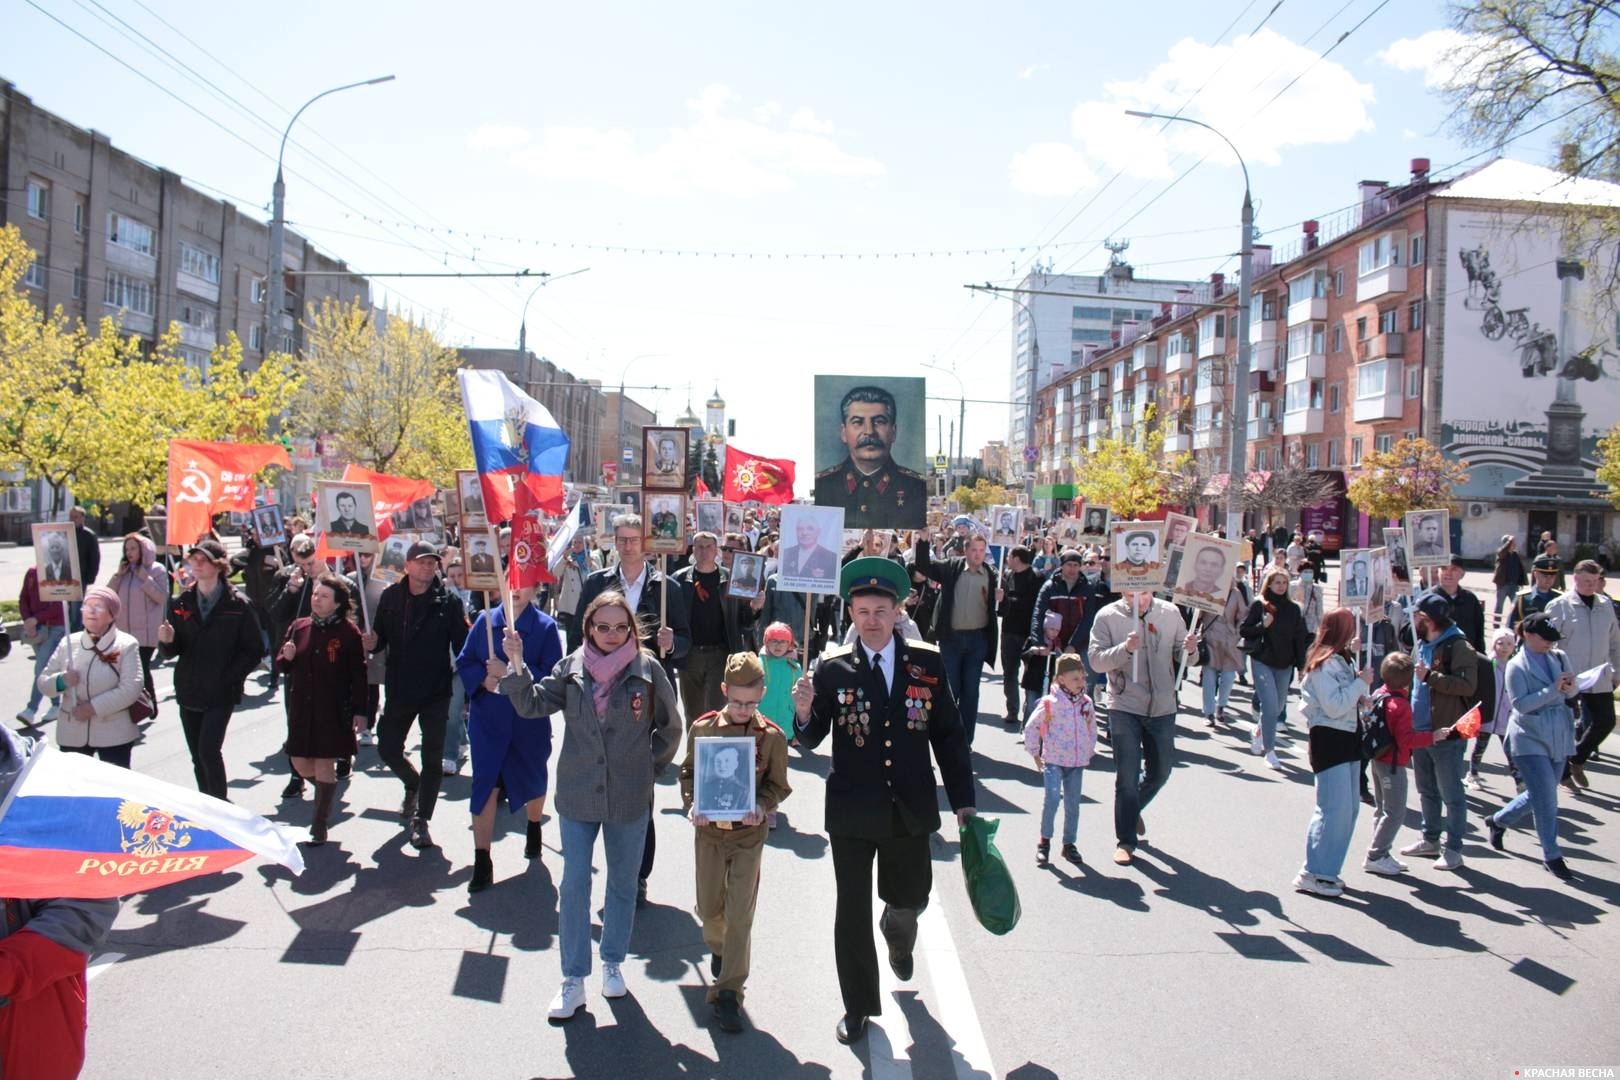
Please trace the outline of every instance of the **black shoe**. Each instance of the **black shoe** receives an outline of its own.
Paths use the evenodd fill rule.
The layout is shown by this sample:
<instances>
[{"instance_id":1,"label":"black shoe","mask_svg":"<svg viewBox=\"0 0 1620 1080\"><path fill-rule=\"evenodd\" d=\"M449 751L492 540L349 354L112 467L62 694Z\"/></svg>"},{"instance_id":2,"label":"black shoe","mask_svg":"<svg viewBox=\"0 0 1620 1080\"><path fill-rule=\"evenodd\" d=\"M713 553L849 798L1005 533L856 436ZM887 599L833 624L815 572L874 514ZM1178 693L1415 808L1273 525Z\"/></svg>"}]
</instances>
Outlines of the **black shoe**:
<instances>
[{"instance_id":1,"label":"black shoe","mask_svg":"<svg viewBox=\"0 0 1620 1080\"><path fill-rule=\"evenodd\" d=\"M472 876L468 888L469 894L474 894L489 888L493 883L493 866L490 851L483 849L476 849Z\"/></svg>"},{"instance_id":2,"label":"black shoe","mask_svg":"<svg viewBox=\"0 0 1620 1080\"><path fill-rule=\"evenodd\" d=\"M838 1041L842 1044L848 1045L863 1038L866 1033L868 1018L864 1016L846 1014L838 1023L835 1033Z\"/></svg>"},{"instance_id":3,"label":"black shoe","mask_svg":"<svg viewBox=\"0 0 1620 1080\"><path fill-rule=\"evenodd\" d=\"M1061 850L1061 857L1075 866L1083 866L1083 859L1074 844L1064 844Z\"/></svg>"},{"instance_id":4,"label":"black shoe","mask_svg":"<svg viewBox=\"0 0 1620 1080\"><path fill-rule=\"evenodd\" d=\"M350 776L352 771L352 758L346 756L337 758L335 766L335 776L340 779Z\"/></svg>"},{"instance_id":5,"label":"black shoe","mask_svg":"<svg viewBox=\"0 0 1620 1080\"><path fill-rule=\"evenodd\" d=\"M1050 861L1050 840L1045 838L1038 840L1036 856L1036 863L1038 867L1045 867L1049 865Z\"/></svg>"},{"instance_id":6,"label":"black shoe","mask_svg":"<svg viewBox=\"0 0 1620 1080\"><path fill-rule=\"evenodd\" d=\"M1204 720L1206 728L1213 729L1217 727L1217 721L1215 716L1211 715L1205 715Z\"/></svg>"},{"instance_id":7,"label":"black shoe","mask_svg":"<svg viewBox=\"0 0 1620 1080\"><path fill-rule=\"evenodd\" d=\"M903 982L909 981L914 973L914 963L913 950L917 934L917 919L920 909L895 908L886 906L878 925L888 944L888 957L891 968L897 979Z\"/></svg>"},{"instance_id":8,"label":"black shoe","mask_svg":"<svg viewBox=\"0 0 1620 1080\"><path fill-rule=\"evenodd\" d=\"M645 907L648 903L647 894L648 883L646 878L640 878L638 881L636 901L637 908Z\"/></svg>"},{"instance_id":9,"label":"black shoe","mask_svg":"<svg viewBox=\"0 0 1620 1080\"><path fill-rule=\"evenodd\" d=\"M1575 875L1567 866L1563 857L1544 861L1545 868L1562 881L1571 881L1575 879Z\"/></svg>"},{"instance_id":10,"label":"black shoe","mask_svg":"<svg viewBox=\"0 0 1620 1080\"><path fill-rule=\"evenodd\" d=\"M1019 719L1013 715L1006 715L1003 720L1004 725L1011 728L1015 728L1019 726Z\"/></svg>"},{"instance_id":11,"label":"black shoe","mask_svg":"<svg viewBox=\"0 0 1620 1080\"><path fill-rule=\"evenodd\" d=\"M1362 802L1370 806L1376 805L1373 794L1370 789L1365 787L1361 789L1360 798Z\"/></svg>"},{"instance_id":12,"label":"black shoe","mask_svg":"<svg viewBox=\"0 0 1620 1080\"><path fill-rule=\"evenodd\" d=\"M301 799L305 790L305 782L304 777L294 774L280 794L281 800Z\"/></svg>"},{"instance_id":13,"label":"black shoe","mask_svg":"<svg viewBox=\"0 0 1620 1080\"><path fill-rule=\"evenodd\" d=\"M400 814L402 821L409 822L415 818L418 807L418 793L416 788L406 788L402 800Z\"/></svg>"},{"instance_id":14,"label":"black shoe","mask_svg":"<svg viewBox=\"0 0 1620 1080\"><path fill-rule=\"evenodd\" d=\"M409 834L409 843L415 848L421 850L435 847L429 831L428 821L416 816L412 821Z\"/></svg>"},{"instance_id":15,"label":"black shoe","mask_svg":"<svg viewBox=\"0 0 1620 1080\"><path fill-rule=\"evenodd\" d=\"M735 992L730 990L722 990L717 995L713 1010L718 1025L724 1032L735 1033L743 1030L739 1004Z\"/></svg>"},{"instance_id":16,"label":"black shoe","mask_svg":"<svg viewBox=\"0 0 1620 1080\"><path fill-rule=\"evenodd\" d=\"M1492 849L1503 852L1506 828L1498 823L1493 814L1487 816L1485 821L1489 836L1489 842Z\"/></svg>"},{"instance_id":17,"label":"black shoe","mask_svg":"<svg viewBox=\"0 0 1620 1080\"><path fill-rule=\"evenodd\" d=\"M711 977L718 979L722 968L722 955L718 953L711 954L710 969Z\"/></svg>"},{"instance_id":18,"label":"black shoe","mask_svg":"<svg viewBox=\"0 0 1620 1080\"><path fill-rule=\"evenodd\" d=\"M541 832L541 823L532 821L526 823L526 834L525 859L531 859L540 858L542 853Z\"/></svg>"}]
</instances>

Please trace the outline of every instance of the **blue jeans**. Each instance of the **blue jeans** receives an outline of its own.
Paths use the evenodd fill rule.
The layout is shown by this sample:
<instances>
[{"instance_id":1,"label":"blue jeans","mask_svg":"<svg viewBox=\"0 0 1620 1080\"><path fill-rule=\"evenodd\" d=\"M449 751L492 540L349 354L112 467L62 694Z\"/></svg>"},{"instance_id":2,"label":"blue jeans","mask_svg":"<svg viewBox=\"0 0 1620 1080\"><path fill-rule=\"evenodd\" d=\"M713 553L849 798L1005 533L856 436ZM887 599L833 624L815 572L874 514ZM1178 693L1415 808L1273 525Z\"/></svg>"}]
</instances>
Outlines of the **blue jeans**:
<instances>
[{"instance_id":1,"label":"blue jeans","mask_svg":"<svg viewBox=\"0 0 1620 1080\"><path fill-rule=\"evenodd\" d=\"M1092 666L1089 657L1089 650L1085 644L1081 643L1070 647L1080 655L1084 669L1087 675L1087 693L1095 699L1097 690L1106 686L1107 682L1107 675L1096 671Z\"/></svg>"},{"instance_id":2,"label":"blue jeans","mask_svg":"<svg viewBox=\"0 0 1620 1080\"><path fill-rule=\"evenodd\" d=\"M32 712L36 711L42 699L42 694L38 687L38 678L43 672L54 652L66 635L65 627L60 626L40 626L45 633L45 638L38 647L34 667L34 674L27 705L27 711Z\"/></svg>"},{"instance_id":3,"label":"blue jeans","mask_svg":"<svg viewBox=\"0 0 1620 1080\"><path fill-rule=\"evenodd\" d=\"M1174 763L1174 715L1148 717L1116 711L1110 713L1110 725L1116 770L1116 784L1114 809L1116 840L1119 846L1133 851L1137 843L1136 822L1141 813L1163 787L1169 776Z\"/></svg>"},{"instance_id":4,"label":"blue jeans","mask_svg":"<svg viewBox=\"0 0 1620 1080\"><path fill-rule=\"evenodd\" d=\"M1467 740L1455 739L1412 751L1412 764L1415 782L1420 797L1423 837L1432 843L1438 843L1443 829L1446 834L1446 848L1454 852L1461 852L1466 821L1466 798L1464 786L1466 767L1465 755Z\"/></svg>"},{"instance_id":5,"label":"blue jeans","mask_svg":"<svg viewBox=\"0 0 1620 1080\"><path fill-rule=\"evenodd\" d=\"M1206 666L1201 675L1203 698L1203 714L1207 717L1211 717L1227 706L1231 690L1237 675L1237 671L1218 671Z\"/></svg>"},{"instance_id":6,"label":"blue jeans","mask_svg":"<svg viewBox=\"0 0 1620 1080\"><path fill-rule=\"evenodd\" d=\"M1066 845L1074 844L1077 838L1078 814L1084 770L1082 766L1063 766L1048 764L1043 768L1044 791L1045 795L1041 818L1041 838L1048 839L1052 838L1057 809L1060 797L1064 808L1064 821L1062 843Z\"/></svg>"},{"instance_id":7,"label":"blue jeans","mask_svg":"<svg viewBox=\"0 0 1620 1080\"><path fill-rule=\"evenodd\" d=\"M465 685L458 671L452 680L452 688L443 753L443 759L460 763L468 743L467 728L467 705Z\"/></svg>"},{"instance_id":8,"label":"blue jeans","mask_svg":"<svg viewBox=\"0 0 1620 1080\"><path fill-rule=\"evenodd\" d=\"M949 685L957 704L967 743L970 747L974 737L980 685L987 653L987 645L984 631L948 631L941 636L939 646Z\"/></svg>"},{"instance_id":9,"label":"blue jeans","mask_svg":"<svg viewBox=\"0 0 1620 1080\"><path fill-rule=\"evenodd\" d=\"M1359 809L1359 762L1349 761L1314 774L1315 808L1307 829L1305 870L1312 875L1323 878L1337 878L1347 855Z\"/></svg>"},{"instance_id":10,"label":"blue jeans","mask_svg":"<svg viewBox=\"0 0 1620 1080\"><path fill-rule=\"evenodd\" d=\"M1252 664L1257 714L1264 751L1270 752L1275 750L1277 728L1284 720L1287 706L1288 692L1293 676L1293 667L1275 668L1256 660Z\"/></svg>"},{"instance_id":11,"label":"blue jeans","mask_svg":"<svg viewBox=\"0 0 1620 1080\"><path fill-rule=\"evenodd\" d=\"M1493 816L1497 824L1506 827L1520 820L1527 808L1531 811L1544 859L1550 860L1562 857L1557 838L1558 785L1566 759L1553 759L1539 755L1521 755L1513 758L1525 783L1525 789Z\"/></svg>"},{"instance_id":12,"label":"blue jeans","mask_svg":"<svg viewBox=\"0 0 1620 1080\"><path fill-rule=\"evenodd\" d=\"M558 814L564 868L559 894L559 944L563 977L586 977L591 971L591 901L593 862L597 834L601 832L606 858L606 886L600 947L603 964L618 964L624 962L633 928L637 890L637 877L650 816L646 812L627 824L581 821Z\"/></svg>"}]
</instances>

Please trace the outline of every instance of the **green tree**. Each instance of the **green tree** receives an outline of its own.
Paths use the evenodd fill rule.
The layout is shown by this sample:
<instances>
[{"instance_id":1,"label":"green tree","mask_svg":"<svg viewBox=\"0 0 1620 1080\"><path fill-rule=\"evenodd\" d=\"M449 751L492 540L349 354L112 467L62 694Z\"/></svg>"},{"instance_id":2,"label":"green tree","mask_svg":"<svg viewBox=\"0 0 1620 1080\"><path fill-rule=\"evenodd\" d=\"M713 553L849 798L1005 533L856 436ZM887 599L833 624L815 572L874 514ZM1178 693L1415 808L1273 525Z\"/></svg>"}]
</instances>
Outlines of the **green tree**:
<instances>
[{"instance_id":1,"label":"green tree","mask_svg":"<svg viewBox=\"0 0 1620 1080\"><path fill-rule=\"evenodd\" d=\"M1163 429L1154 422L1153 410L1149 407L1137 425L1134 434L1100 440L1096 448L1078 458L1075 471L1077 491L1088 505L1111 508L1115 520L1131 520L1156 510L1166 502L1166 465L1162 460L1164 437ZM1178 456L1167 468L1172 472L1178 472L1185 467Z\"/></svg>"},{"instance_id":2,"label":"green tree","mask_svg":"<svg viewBox=\"0 0 1620 1080\"><path fill-rule=\"evenodd\" d=\"M1388 451L1376 451L1364 457L1361 469L1348 484L1349 501L1370 518L1381 521L1397 519L1412 510L1448 506L1453 503L1452 492L1455 486L1468 480L1469 472L1465 465L1445 458L1438 448L1423 438L1407 438L1398 442Z\"/></svg>"},{"instance_id":3,"label":"green tree","mask_svg":"<svg viewBox=\"0 0 1620 1080\"><path fill-rule=\"evenodd\" d=\"M1598 441L1598 450L1601 462L1596 472L1596 478L1604 486L1598 494L1606 498L1616 507L1620 507L1620 425L1617 425Z\"/></svg>"},{"instance_id":4,"label":"green tree","mask_svg":"<svg viewBox=\"0 0 1620 1080\"><path fill-rule=\"evenodd\" d=\"M950 499L955 501L964 513L972 514L981 511L986 511L993 505L1010 505L1013 501L1012 495L1005 487L993 483L987 479L979 479L974 484L959 486L952 491Z\"/></svg>"}]
</instances>

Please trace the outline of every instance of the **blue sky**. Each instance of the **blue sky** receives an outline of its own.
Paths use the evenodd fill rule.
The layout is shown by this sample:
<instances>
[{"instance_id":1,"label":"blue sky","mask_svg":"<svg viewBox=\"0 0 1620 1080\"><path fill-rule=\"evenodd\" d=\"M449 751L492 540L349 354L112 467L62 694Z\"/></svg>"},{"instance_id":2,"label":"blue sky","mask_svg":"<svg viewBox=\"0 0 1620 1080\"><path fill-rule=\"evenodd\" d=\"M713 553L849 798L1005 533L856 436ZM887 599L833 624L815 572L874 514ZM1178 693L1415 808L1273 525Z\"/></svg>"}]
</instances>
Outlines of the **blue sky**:
<instances>
[{"instance_id":1,"label":"blue sky","mask_svg":"<svg viewBox=\"0 0 1620 1080\"><path fill-rule=\"evenodd\" d=\"M580 376L668 389L632 391L667 419L719 386L746 450L811 462L810 376L855 370L930 377L930 395L956 398L957 380L920 365L953 368L973 398L1006 397L1011 303L968 293L964 283L1016 279L1036 256L1075 273L1104 267L1103 238L1131 239L1129 257L1143 276L1195 278L1234 267L1241 176L1228 155L1185 124L1167 132L1120 115L1124 107L1177 108L1226 130L1247 157L1262 227L1291 240L1299 222L1351 204L1358 179L1403 180L1411 157L1427 156L1439 167L1471 154L1440 131L1444 107L1426 88L1440 59L1442 5L1424 0L1351 0L1342 6L1271 0L1114 5L1074 4L577 5L510 3L427 4L290 2L275 8L146 0L26 0L8 6L0 72L43 107L108 134L116 145L257 208L267 203L284 109L334 85L391 72L397 81L323 99L301 118L288 151L288 219L357 270L590 270L541 289L528 310L529 345ZM451 343L514 347L530 283L379 281L379 296L437 324ZM129 37L136 30L271 122L272 132L214 97ZM234 139L43 14L74 27L241 135ZM976 404L968 409L968 450L1005 434L1006 407ZM853 258L853 254L1025 247L1026 251L947 257ZM704 255L630 255L581 245L698 250ZM935 401L926 420L932 453L938 415L955 418L956 402ZM1168 183L1207 152L1211 158L1166 194ZM1518 155L1543 162L1545 145L1524 144ZM1325 60L1318 54L1371 13ZM847 257L783 259L785 252Z\"/></svg>"}]
</instances>

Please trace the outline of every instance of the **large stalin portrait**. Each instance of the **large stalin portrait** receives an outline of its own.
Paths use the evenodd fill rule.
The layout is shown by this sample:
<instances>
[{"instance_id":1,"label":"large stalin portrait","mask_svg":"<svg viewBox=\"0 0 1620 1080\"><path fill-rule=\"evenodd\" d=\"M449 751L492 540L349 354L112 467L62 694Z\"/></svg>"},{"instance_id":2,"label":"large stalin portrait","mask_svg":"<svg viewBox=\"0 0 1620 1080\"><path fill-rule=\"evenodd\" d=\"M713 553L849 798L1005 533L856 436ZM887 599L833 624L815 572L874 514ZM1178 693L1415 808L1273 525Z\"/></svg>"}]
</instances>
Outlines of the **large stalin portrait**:
<instances>
[{"instance_id":1,"label":"large stalin portrait","mask_svg":"<svg viewBox=\"0 0 1620 1080\"><path fill-rule=\"evenodd\" d=\"M927 483L922 475L898 464L892 454L900 423L894 394L876 385L858 385L849 389L840 400L838 436L846 451L842 462L817 474L812 496L816 505L844 507L844 528L920 528L926 523Z\"/></svg>"}]
</instances>

